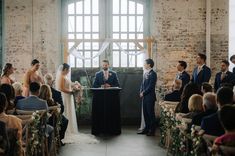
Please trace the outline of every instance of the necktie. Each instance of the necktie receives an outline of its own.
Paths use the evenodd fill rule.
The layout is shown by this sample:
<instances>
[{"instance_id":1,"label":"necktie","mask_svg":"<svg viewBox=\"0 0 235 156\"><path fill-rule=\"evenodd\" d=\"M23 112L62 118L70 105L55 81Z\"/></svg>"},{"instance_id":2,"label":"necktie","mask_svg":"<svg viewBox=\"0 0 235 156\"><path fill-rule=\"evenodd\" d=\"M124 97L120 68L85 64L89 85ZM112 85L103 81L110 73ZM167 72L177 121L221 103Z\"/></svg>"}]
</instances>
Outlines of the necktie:
<instances>
[{"instance_id":1,"label":"necktie","mask_svg":"<svg viewBox=\"0 0 235 156\"><path fill-rule=\"evenodd\" d=\"M223 80L225 78L226 74L225 72L222 72L221 76L221 80Z\"/></svg>"},{"instance_id":2,"label":"necktie","mask_svg":"<svg viewBox=\"0 0 235 156\"><path fill-rule=\"evenodd\" d=\"M104 74L105 80L108 80L108 75L109 77L107 69L105 72L104 70Z\"/></svg>"}]
</instances>

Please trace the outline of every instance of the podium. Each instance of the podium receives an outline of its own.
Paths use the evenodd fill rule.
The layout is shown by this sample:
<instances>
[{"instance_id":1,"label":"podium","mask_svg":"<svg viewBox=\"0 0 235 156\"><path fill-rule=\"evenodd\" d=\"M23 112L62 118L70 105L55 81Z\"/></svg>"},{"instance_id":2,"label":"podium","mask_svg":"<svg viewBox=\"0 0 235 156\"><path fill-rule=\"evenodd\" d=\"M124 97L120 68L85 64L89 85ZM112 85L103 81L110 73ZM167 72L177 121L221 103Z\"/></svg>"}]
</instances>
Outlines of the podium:
<instances>
[{"instance_id":1,"label":"podium","mask_svg":"<svg viewBox=\"0 0 235 156\"><path fill-rule=\"evenodd\" d=\"M92 133L93 135L106 134L113 135L117 135L121 134L121 129L120 108L120 95L119 95L121 88L113 87L109 88L91 88L92 92L93 92L92 107Z\"/></svg>"}]
</instances>

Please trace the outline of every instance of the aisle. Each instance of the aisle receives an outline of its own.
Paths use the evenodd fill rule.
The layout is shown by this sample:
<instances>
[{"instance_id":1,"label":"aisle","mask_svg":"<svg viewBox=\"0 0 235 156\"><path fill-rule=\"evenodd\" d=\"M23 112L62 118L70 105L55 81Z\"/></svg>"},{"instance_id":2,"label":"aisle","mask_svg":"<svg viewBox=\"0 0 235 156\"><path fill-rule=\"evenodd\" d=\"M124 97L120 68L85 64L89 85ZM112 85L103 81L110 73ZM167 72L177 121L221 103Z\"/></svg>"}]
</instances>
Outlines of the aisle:
<instances>
[{"instance_id":1,"label":"aisle","mask_svg":"<svg viewBox=\"0 0 235 156\"><path fill-rule=\"evenodd\" d=\"M137 135L136 132L136 127L126 127L122 129L122 134L118 136L114 137L109 137L105 136L98 138L101 142L98 144L80 144L82 145L67 144L61 148L60 155L58 156L132 156L130 155L139 156L164 156L166 155L166 151L160 147L158 145L158 136L153 137L149 137L144 135ZM86 130L82 130L82 132L90 132L85 129Z\"/></svg>"}]
</instances>

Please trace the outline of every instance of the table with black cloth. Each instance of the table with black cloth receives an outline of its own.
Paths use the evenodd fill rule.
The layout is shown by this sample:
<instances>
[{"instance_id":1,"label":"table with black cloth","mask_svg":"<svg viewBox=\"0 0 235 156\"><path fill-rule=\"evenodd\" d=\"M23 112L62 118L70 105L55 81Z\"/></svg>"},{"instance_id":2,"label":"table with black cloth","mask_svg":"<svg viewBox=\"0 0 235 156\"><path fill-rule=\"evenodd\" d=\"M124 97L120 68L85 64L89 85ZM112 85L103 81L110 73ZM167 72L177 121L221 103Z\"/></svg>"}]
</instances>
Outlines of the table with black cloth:
<instances>
[{"instance_id":1,"label":"table with black cloth","mask_svg":"<svg viewBox=\"0 0 235 156\"><path fill-rule=\"evenodd\" d=\"M120 108L120 95L119 95L121 88L113 87L111 88L91 88L92 92L93 92L92 107L92 134L95 135L105 134L112 135L117 135L121 134L121 129Z\"/></svg>"}]
</instances>

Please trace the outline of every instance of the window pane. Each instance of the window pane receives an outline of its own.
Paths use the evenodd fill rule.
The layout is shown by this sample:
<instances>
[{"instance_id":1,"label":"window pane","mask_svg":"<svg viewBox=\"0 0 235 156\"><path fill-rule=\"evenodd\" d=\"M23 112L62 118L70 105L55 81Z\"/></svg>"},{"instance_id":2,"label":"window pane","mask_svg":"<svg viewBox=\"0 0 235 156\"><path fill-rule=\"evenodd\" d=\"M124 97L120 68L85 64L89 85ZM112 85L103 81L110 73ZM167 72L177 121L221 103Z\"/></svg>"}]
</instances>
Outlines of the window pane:
<instances>
[{"instance_id":1,"label":"window pane","mask_svg":"<svg viewBox=\"0 0 235 156\"><path fill-rule=\"evenodd\" d=\"M135 55L129 55L129 67L135 67ZM131 54L135 54L135 52L128 52Z\"/></svg>"},{"instance_id":2,"label":"window pane","mask_svg":"<svg viewBox=\"0 0 235 156\"><path fill-rule=\"evenodd\" d=\"M75 23L75 19L74 16L69 16L68 19L68 32L74 32L75 31L74 29L75 25L74 27Z\"/></svg>"},{"instance_id":3,"label":"window pane","mask_svg":"<svg viewBox=\"0 0 235 156\"><path fill-rule=\"evenodd\" d=\"M76 19L77 17L76 21L77 19L76 24L76 31L79 32L83 32L83 17L81 16L77 16Z\"/></svg>"},{"instance_id":4,"label":"window pane","mask_svg":"<svg viewBox=\"0 0 235 156\"><path fill-rule=\"evenodd\" d=\"M74 5L74 3L72 3L68 5L68 14L75 14Z\"/></svg>"},{"instance_id":5,"label":"window pane","mask_svg":"<svg viewBox=\"0 0 235 156\"><path fill-rule=\"evenodd\" d=\"M84 34L84 38L87 39L91 39L91 34Z\"/></svg>"},{"instance_id":6,"label":"window pane","mask_svg":"<svg viewBox=\"0 0 235 156\"><path fill-rule=\"evenodd\" d=\"M83 67L83 63L82 59L77 58L76 61L76 67ZM82 54L82 53L81 52L81 54Z\"/></svg>"},{"instance_id":7,"label":"window pane","mask_svg":"<svg viewBox=\"0 0 235 156\"><path fill-rule=\"evenodd\" d=\"M127 55L123 52L121 52L121 67L127 67Z\"/></svg>"},{"instance_id":8,"label":"window pane","mask_svg":"<svg viewBox=\"0 0 235 156\"><path fill-rule=\"evenodd\" d=\"M143 57L143 53L139 55L137 55L137 67L143 67L143 61L144 63Z\"/></svg>"},{"instance_id":9,"label":"window pane","mask_svg":"<svg viewBox=\"0 0 235 156\"><path fill-rule=\"evenodd\" d=\"M121 7L122 5L121 10L121 14L127 14L127 0L121 0Z\"/></svg>"},{"instance_id":10,"label":"window pane","mask_svg":"<svg viewBox=\"0 0 235 156\"><path fill-rule=\"evenodd\" d=\"M92 45L92 49L98 50L99 48L99 42L93 42Z\"/></svg>"},{"instance_id":11,"label":"window pane","mask_svg":"<svg viewBox=\"0 0 235 156\"><path fill-rule=\"evenodd\" d=\"M93 67L99 67L99 56L94 58L92 60ZM92 52L93 56L94 56L98 54L98 52L94 51Z\"/></svg>"},{"instance_id":12,"label":"window pane","mask_svg":"<svg viewBox=\"0 0 235 156\"><path fill-rule=\"evenodd\" d=\"M73 47L75 43L73 42L68 42L68 51L71 47L72 49L72 45Z\"/></svg>"},{"instance_id":13,"label":"window pane","mask_svg":"<svg viewBox=\"0 0 235 156\"><path fill-rule=\"evenodd\" d=\"M133 34L129 34L129 39L135 39L135 34L131 33Z\"/></svg>"},{"instance_id":14,"label":"window pane","mask_svg":"<svg viewBox=\"0 0 235 156\"><path fill-rule=\"evenodd\" d=\"M77 46L78 50L83 50L83 43L80 43L78 47Z\"/></svg>"},{"instance_id":15,"label":"window pane","mask_svg":"<svg viewBox=\"0 0 235 156\"><path fill-rule=\"evenodd\" d=\"M97 33L92 33L92 39L99 39L99 34Z\"/></svg>"},{"instance_id":16,"label":"window pane","mask_svg":"<svg viewBox=\"0 0 235 156\"><path fill-rule=\"evenodd\" d=\"M137 39L143 39L143 34L137 34Z\"/></svg>"},{"instance_id":17,"label":"window pane","mask_svg":"<svg viewBox=\"0 0 235 156\"><path fill-rule=\"evenodd\" d=\"M90 22L90 16L85 16L84 21L84 25L85 23L84 27L84 31L87 32L91 32L91 22L90 24L91 20Z\"/></svg>"},{"instance_id":18,"label":"window pane","mask_svg":"<svg viewBox=\"0 0 235 156\"><path fill-rule=\"evenodd\" d=\"M119 0L113 0L113 14L119 14Z\"/></svg>"},{"instance_id":19,"label":"window pane","mask_svg":"<svg viewBox=\"0 0 235 156\"><path fill-rule=\"evenodd\" d=\"M113 16L113 32L118 32L119 30L119 16Z\"/></svg>"},{"instance_id":20,"label":"window pane","mask_svg":"<svg viewBox=\"0 0 235 156\"><path fill-rule=\"evenodd\" d=\"M73 34L68 34L68 39L74 39L75 37L75 35Z\"/></svg>"},{"instance_id":21,"label":"window pane","mask_svg":"<svg viewBox=\"0 0 235 156\"><path fill-rule=\"evenodd\" d=\"M135 14L135 2L129 1L129 14Z\"/></svg>"},{"instance_id":22,"label":"window pane","mask_svg":"<svg viewBox=\"0 0 235 156\"><path fill-rule=\"evenodd\" d=\"M78 39L82 39L83 37L83 35L79 33L80 34L76 34L76 38Z\"/></svg>"},{"instance_id":23,"label":"window pane","mask_svg":"<svg viewBox=\"0 0 235 156\"><path fill-rule=\"evenodd\" d=\"M137 32L143 32L143 16L137 16Z\"/></svg>"},{"instance_id":24,"label":"window pane","mask_svg":"<svg viewBox=\"0 0 235 156\"><path fill-rule=\"evenodd\" d=\"M121 45L122 49L127 50L127 44L128 43L125 42L121 43Z\"/></svg>"},{"instance_id":25,"label":"window pane","mask_svg":"<svg viewBox=\"0 0 235 156\"><path fill-rule=\"evenodd\" d=\"M120 48L114 43L113 45L113 49L117 50L118 49Z\"/></svg>"},{"instance_id":26,"label":"window pane","mask_svg":"<svg viewBox=\"0 0 235 156\"><path fill-rule=\"evenodd\" d=\"M115 33L113 35L113 39L119 39L119 34Z\"/></svg>"},{"instance_id":27,"label":"window pane","mask_svg":"<svg viewBox=\"0 0 235 156\"><path fill-rule=\"evenodd\" d=\"M127 39L127 34L121 34L121 39Z\"/></svg>"},{"instance_id":28,"label":"window pane","mask_svg":"<svg viewBox=\"0 0 235 156\"><path fill-rule=\"evenodd\" d=\"M113 51L113 67L119 67L119 51Z\"/></svg>"},{"instance_id":29,"label":"window pane","mask_svg":"<svg viewBox=\"0 0 235 156\"><path fill-rule=\"evenodd\" d=\"M123 32L127 32L127 16L122 16L121 19L121 31Z\"/></svg>"},{"instance_id":30,"label":"window pane","mask_svg":"<svg viewBox=\"0 0 235 156\"><path fill-rule=\"evenodd\" d=\"M79 14L83 14L83 1L80 1L76 3L76 13Z\"/></svg>"},{"instance_id":31,"label":"window pane","mask_svg":"<svg viewBox=\"0 0 235 156\"><path fill-rule=\"evenodd\" d=\"M135 49L135 44L133 43L129 43L129 49L133 49L131 50Z\"/></svg>"},{"instance_id":32,"label":"window pane","mask_svg":"<svg viewBox=\"0 0 235 156\"><path fill-rule=\"evenodd\" d=\"M92 14L98 14L99 12L99 0L92 0Z\"/></svg>"},{"instance_id":33,"label":"window pane","mask_svg":"<svg viewBox=\"0 0 235 156\"><path fill-rule=\"evenodd\" d=\"M70 54L69 57L69 62L71 67L75 67L75 57L74 56Z\"/></svg>"},{"instance_id":34,"label":"window pane","mask_svg":"<svg viewBox=\"0 0 235 156\"><path fill-rule=\"evenodd\" d=\"M100 17L96 16L91 17L93 18L92 25L93 32L99 32L99 18Z\"/></svg>"},{"instance_id":35,"label":"window pane","mask_svg":"<svg viewBox=\"0 0 235 156\"><path fill-rule=\"evenodd\" d=\"M131 32L135 32L135 16L130 16L129 19L129 31Z\"/></svg>"},{"instance_id":36,"label":"window pane","mask_svg":"<svg viewBox=\"0 0 235 156\"><path fill-rule=\"evenodd\" d=\"M89 0L84 0L84 14L91 14L91 1Z\"/></svg>"},{"instance_id":37,"label":"window pane","mask_svg":"<svg viewBox=\"0 0 235 156\"><path fill-rule=\"evenodd\" d=\"M91 67L91 60L90 59L86 59L85 62L85 67ZM90 52L86 51L85 54L85 58L91 58L91 52L89 51Z\"/></svg>"},{"instance_id":38,"label":"window pane","mask_svg":"<svg viewBox=\"0 0 235 156\"><path fill-rule=\"evenodd\" d=\"M83 49L87 49L90 50L91 48L91 43L89 42L85 42L84 44L85 48Z\"/></svg>"},{"instance_id":39,"label":"window pane","mask_svg":"<svg viewBox=\"0 0 235 156\"><path fill-rule=\"evenodd\" d=\"M138 3L137 4L137 14L143 14L143 5Z\"/></svg>"}]
</instances>

